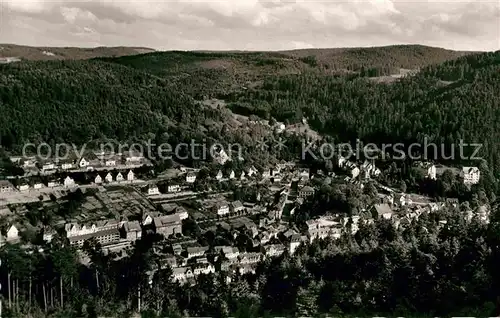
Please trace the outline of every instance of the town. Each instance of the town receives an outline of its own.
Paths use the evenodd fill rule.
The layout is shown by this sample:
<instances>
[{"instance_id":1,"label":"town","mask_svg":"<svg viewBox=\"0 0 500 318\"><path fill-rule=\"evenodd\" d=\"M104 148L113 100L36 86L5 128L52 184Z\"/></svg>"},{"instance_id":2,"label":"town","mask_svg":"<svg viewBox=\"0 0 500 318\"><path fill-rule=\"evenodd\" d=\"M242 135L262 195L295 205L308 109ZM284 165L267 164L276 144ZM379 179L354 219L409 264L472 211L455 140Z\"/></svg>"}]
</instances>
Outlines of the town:
<instances>
[{"instance_id":1,"label":"town","mask_svg":"<svg viewBox=\"0 0 500 318\"><path fill-rule=\"evenodd\" d=\"M379 177L385 173L372 161L354 162L338 155L328 168L316 169L297 162L281 162L261 170L251 166L237 172L222 164L218 170L195 169L178 165L168 170L167 177L152 178L146 173L152 164L139 154L120 155L113 159L102 159L103 154L94 154L66 162L39 161L36 157L30 158L11 157L11 162L25 171L24 177L12 177L0 182L0 210L2 229L0 244L19 244L28 251L45 242L66 242L80 250L81 262L88 262L84 247L88 241L99 243L103 252L118 259L126 255L137 241L149 236L154 238L154 252L161 260L159 268L172 267L172 279L180 283L195 283L197 275L225 271L243 274L255 272L256 265L263 260L287 253L292 256L301 245L325 238L337 239L344 235L355 234L362 224L369 224L378 219L388 220L397 228L409 226L423 214L437 213L446 206L458 206L458 199L446 198L440 201L382 184ZM370 203L359 205L356 213L333 210L326 214L298 220L297 215L324 185L350 186L363 191L370 188ZM430 163L418 162L412 167L429 180L436 180L446 171L457 174L464 185L469 187L478 183L481 176L478 167L449 168ZM475 216L482 222L488 223L490 207L486 204L470 209L463 216L469 221ZM438 222L444 227L448 221L443 216ZM50 213L50 221L42 219Z\"/></svg>"}]
</instances>

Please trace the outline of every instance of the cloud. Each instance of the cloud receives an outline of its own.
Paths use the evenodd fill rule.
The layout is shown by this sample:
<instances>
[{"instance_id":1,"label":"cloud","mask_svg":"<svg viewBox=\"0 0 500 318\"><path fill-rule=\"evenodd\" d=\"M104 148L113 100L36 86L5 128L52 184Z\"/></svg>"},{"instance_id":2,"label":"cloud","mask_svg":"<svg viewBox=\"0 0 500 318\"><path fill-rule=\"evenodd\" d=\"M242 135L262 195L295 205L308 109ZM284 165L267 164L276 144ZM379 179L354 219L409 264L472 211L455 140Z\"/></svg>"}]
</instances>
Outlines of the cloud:
<instances>
[{"instance_id":1,"label":"cloud","mask_svg":"<svg viewBox=\"0 0 500 318\"><path fill-rule=\"evenodd\" d=\"M174 49L189 50L201 49L220 50L234 49L271 50L291 49L301 47L329 47L385 45L403 43L416 43L465 50L500 50L500 4L496 1L427 1L411 2L406 0L200 0L137 1L127 0L89 0L76 2L47 0L2 0L0 15L0 42L34 45L91 46L99 45L114 46L118 45L145 46L168 50Z\"/></svg>"}]
</instances>

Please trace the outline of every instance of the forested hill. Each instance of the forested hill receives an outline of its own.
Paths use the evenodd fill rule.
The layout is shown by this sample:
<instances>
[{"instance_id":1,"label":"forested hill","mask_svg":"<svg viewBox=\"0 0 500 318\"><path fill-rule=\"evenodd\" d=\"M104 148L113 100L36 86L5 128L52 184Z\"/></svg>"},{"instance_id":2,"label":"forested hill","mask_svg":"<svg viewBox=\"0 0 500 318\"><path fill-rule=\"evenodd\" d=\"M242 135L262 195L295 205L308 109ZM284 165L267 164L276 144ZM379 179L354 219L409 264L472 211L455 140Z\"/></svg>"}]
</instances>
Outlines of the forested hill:
<instances>
[{"instance_id":1,"label":"forested hill","mask_svg":"<svg viewBox=\"0 0 500 318\"><path fill-rule=\"evenodd\" d=\"M152 52L156 50L153 49L140 47L103 47L89 48L67 47L36 47L8 44L0 44L0 62L2 58L12 58L22 60L74 60L87 59L99 57L116 57L128 55L133 55Z\"/></svg>"},{"instance_id":2,"label":"forested hill","mask_svg":"<svg viewBox=\"0 0 500 318\"><path fill-rule=\"evenodd\" d=\"M481 52L452 51L440 48L417 45L395 45L391 46L362 48L315 49L306 49L280 52L293 57L304 58L313 57L322 65L330 69L339 69L358 70L362 67L367 69L374 68L382 68L386 67L393 68L397 68L412 69L424 67L432 64L436 64L463 56Z\"/></svg>"},{"instance_id":3,"label":"forested hill","mask_svg":"<svg viewBox=\"0 0 500 318\"><path fill-rule=\"evenodd\" d=\"M499 78L500 52L471 55L422 69L420 73L391 84L380 84L366 78L367 72L331 74L314 59L287 56L283 53L231 53L157 52L126 57L78 61L41 61L23 62L0 65L0 136L2 145L10 149L29 141L64 142L82 143L92 138L105 137L121 139L158 137L168 127L170 140L197 137L223 138L219 124L223 118L218 110L202 107L195 101L210 97L218 97L226 100L233 111L246 114L255 114L267 119L271 117L288 122L295 122L306 116L314 129L342 140L349 140L356 137L378 142L421 141L424 137L449 143L462 139L486 144L484 156L498 168L498 141L500 137ZM387 63L391 67L408 66L382 59L379 63ZM358 60L376 64L376 58L366 57ZM386 56L378 53L373 56Z\"/></svg>"}]
</instances>

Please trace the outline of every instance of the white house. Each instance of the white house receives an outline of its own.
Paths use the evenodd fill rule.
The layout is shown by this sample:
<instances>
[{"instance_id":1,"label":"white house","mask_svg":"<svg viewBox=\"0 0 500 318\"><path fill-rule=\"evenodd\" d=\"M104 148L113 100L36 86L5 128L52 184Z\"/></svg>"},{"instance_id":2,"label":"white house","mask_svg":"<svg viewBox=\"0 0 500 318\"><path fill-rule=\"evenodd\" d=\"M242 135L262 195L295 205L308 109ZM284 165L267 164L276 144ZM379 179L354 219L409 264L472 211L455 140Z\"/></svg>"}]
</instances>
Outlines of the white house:
<instances>
[{"instance_id":1,"label":"white house","mask_svg":"<svg viewBox=\"0 0 500 318\"><path fill-rule=\"evenodd\" d=\"M359 176L360 172L360 169L358 167L354 167L354 168L350 170L350 176L351 178L355 178Z\"/></svg>"},{"instance_id":2,"label":"white house","mask_svg":"<svg viewBox=\"0 0 500 318\"><path fill-rule=\"evenodd\" d=\"M19 240L19 232L15 225L11 225L8 230L6 234L6 240L9 241L14 241Z\"/></svg>"},{"instance_id":3,"label":"white house","mask_svg":"<svg viewBox=\"0 0 500 318\"><path fill-rule=\"evenodd\" d=\"M52 188L59 186L59 183L58 182L54 180L50 180L49 182L48 180L47 187Z\"/></svg>"},{"instance_id":4,"label":"white house","mask_svg":"<svg viewBox=\"0 0 500 318\"><path fill-rule=\"evenodd\" d=\"M135 178L134 172L131 170L130 170L127 175L127 181L133 181Z\"/></svg>"},{"instance_id":5,"label":"white house","mask_svg":"<svg viewBox=\"0 0 500 318\"><path fill-rule=\"evenodd\" d=\"M432 164L427 167L427 172L426 176L431 179L434 180L436 180L437 175L436 166Z\"/></svg>"},{"instance_id":6,"label":"white house","mask_svg":"<svg viewBox=\"0 0 500 318\"><path fill-rule=\"evenodd\" d=\"M24 183L22 185L21 183L18 187L18 190L24 192L24 191L28 191L29 189L29 185Z\"/></svg>"},{"instance_id":7,"label":"white house","mask_svg":"<svg viewBox=\"0 0 500 318\"><path fill-rule=\"evenodd\" d=\"M105 162L105 166L109 167L116 166L116 161L114 160L106 160Z\"/></svg>"},{"instance_id":8,"label":"white house","mask_svg":"<svg viewBox=\"0 0 500 318\"><path fill-rule=\"evenodd\" d=\"M54 170L55 169L55 165L52 163L46 163L48 164L44 164L42 167L42 171Z\"/></svg>"},{"instance_id":9,"label":"white house","mask_svg":"<svg viewBox=\"0 0 500 318\"><path fill-rule=\"evenodd\" d=\"M214 212L218 215L222 216L230 213L229 206L228 204L219 202L214 207Z\"/></svg>"},{"instance_id":10,"label":"white house","mask_svg":"<svg viewBox=\"0 0 500 318\"><path fill-rule=\"evenodd\" d=\"M295 234L291 236L289 250L290 254L294 254L294 253L299 246L300 246L302 242L301 238L299 234Z\"/></svg>"},{"instance_id":11,"label":"white house","mask_svg":"<svg viewBox=\"0 0 500 318\"><path fill-rule=\"evenodd\" d=\"M479 183L480 178L480 173L479 168L475 167L463 167L462 172L464 179L464 184L470 185Z\"/></svg>"},{"instance_id":12,"label":"white house","mask_svg":"<svg viewBox=\"0 0 500 318\"><path fill-rule=\"evenodd\" d=\"M124 177L123 177L122 173L119 172L116 177L116 181L119 182L120 182L124 181Z\"/></svg>"},{"instance_id":13,"label":"white house","mask_svg":"<svg viewBox=\"0 0 500 318\"><path fill-rule=\"evenodd\" d=\"M235 172L233 171L231 171L229 175L229 179L234 179L235 177Z\"/></svg>"},{"instance_id":14,"label":"white house","mask_svg":"<svg viewBox=\"0 0 500 318\"><path fill-rule=\"evenodd\" d=\"M113 175L112 177L111 173L108 173L105 177L105 181L109 183L113 182Z\"/></svg>"},{"instance_id":15,"label":"white house","mask_svg":"<svg viewBox=\"0 0 500 318\"><path fill-rule=\"evenodd\" d=\"M66 170L68 170L73 168L73 164L71 163L65 163L61 164L61 169Z\"/></svg>"},{"instance_id":16,"label":"white house","mask_svg":"<svg viewBox=\"0 0 500 318\"><path fill-rule=\"evenodd\" d=\"M78 162L78 166L81 168L86 168L89 164L89 163L86 159L82 157Z\"/></svg>"},{"instance_id":17,"label":"white house","mask_svg":"<svg viewBox=\"0 0 500 318\"><path fill-rule=\"evenodd\" d=\"M35 182L37 183L34 183L33 188L36 190L38 190L42 188L43 186L43 184L39 182Z\"/></svg>"},{"instance_id":18,"label":"white house","mask_svg":"<svg viewBox=\"0 0 500 318\"><path fill-rule=\"evenodd\" d=\"M253 176L253 175L258 173L258 170L253 166L249 168L247 172L247 176L249 177Z\"/></svg>"},{"instance_id":19,"label":"white house","mask_svg":"<svg viewBox=\"0 0 500 318\"><path fill-rule=\"evenodd\" d=\"M223 176L223 175L222 171L219 170L216 176L216 180L218 180L218 181L222 180Z\"/></svg>"},{"instance_id":20,"label":"white house","mask_svg":"<svg viewBox=\"0 0 500 318\"><path fill-rule=\"evenodd\" d=\"M71 177L67 176L64 180L64 186L67 187L71 187L75 185L75 182Z\"/></svg>"},{"instance_id":21,"label":"white house","mask_svg":"<svg viewBox=\"0 0 500 318\"><path fill-rule=\"evenodd\" d=\"M244 171L243 170L240 176L240 179L241 181L246 180L246 175Z\"/></svg>"},{"instance_id":22,"label":"white house","mask_svg":"<svg viewBox=\"0 0 500 318\"><path fill-rule=\"evenodd\" d=\"M192 173L187 173L186 176L186 182L189 183L194 183L196 180L196 174Z\"/></svg>"},{"instance_id":23,"label":"white house","mask_svg":"<svg viewBox=\"0 0 500 318\"><path fill-rule=\"evenodd\" d=\"M99 175L97 175L94 180L94 183L97 184L101 184L103 181L102 177Z\"/></svg>"},{"instance_id":24,"label":"white house","mask_svg":"<svg viewBox=\"0 0 500 318\"><path fill-rule=\"evenodd\" d=\"M147 191L148 195L159 195L160 193L158 187L154 185L150 185L152 186L149 186Z\"/></svg>"},{"instance_id":25,"label":"white house","mask_svg":"<svg viewBox=\"0 0 500 318\"><path fill-rule=\"evenodd\" d=\"M181 190L179 185L177 184L169 184L167 187L167 192L179 192Z\"/></svg>"}]
</instances>

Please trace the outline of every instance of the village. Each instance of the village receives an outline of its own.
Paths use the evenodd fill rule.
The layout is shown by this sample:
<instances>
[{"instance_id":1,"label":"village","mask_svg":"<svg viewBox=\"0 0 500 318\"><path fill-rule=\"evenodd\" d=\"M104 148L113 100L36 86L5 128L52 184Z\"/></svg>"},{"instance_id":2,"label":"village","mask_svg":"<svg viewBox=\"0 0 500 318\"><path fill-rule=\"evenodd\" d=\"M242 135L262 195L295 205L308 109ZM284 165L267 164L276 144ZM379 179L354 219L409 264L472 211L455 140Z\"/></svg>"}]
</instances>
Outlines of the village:
<instances>
[{"instance_id":1,"label":"village","mask_svg":"<svg viewBox=\"0 0 500 318\"><path fill-rule=\"evenodd\" d=\"M260 261L287 253L291 255L303 244L326 238L338 239L343 235L355 234L361 225L373 223L378 219L389 220L396 227L408 227L423 214L435 213L447 206L458 206L458 199L448 199L438 202L421 195L407 193L381 184L376 180L383 172L370 161L355 163L339 155L334 162L335 172L324 169L313 169L295 162L282 162L260 170L252 166L240 171L222 169L203 175L204 190L199 189L202 170L178 166L170 169L169 178L150 178L139 170L152 164L136 153L115 159L89 159L82 157L72 162L40 162L33 158L27 159L11 158L12 162L27 171L39 170L37 174L31 173L22 178L12 178L0 181L0 213L2 228L0 244L20 244L28 250L52 242L66 242L82 251L87 241L98 241L104 253L119 258L126 255L135 242L147 236L155 236L154 253L161 261L159 267L170 266L173 270L173 279L181 283L194 282L197 275L218 271L253 272ZM370 182L378 191L376 203L361 209L357 215L336 211L306 220L304 225L294 222L294 214L315 195L320 185L333 183L354 185L362 189ZM469 186L479 183L481 173L477 167L464 167L454 171L461 175L464 184ZM446 169L431 163L420 163L416 166L429 180L436 180ZM483 222L488 222L489 207L483 205L481 209L469 211L463 216L470 221L475 215ZM444 217L438 221L444 226L447 221ZM50 214L50 220L42 218ZM82 263L86 254L82 252Z\"/></svg>"}]
</instances>

